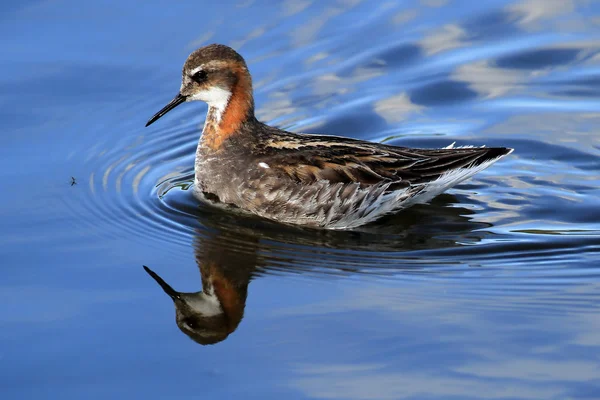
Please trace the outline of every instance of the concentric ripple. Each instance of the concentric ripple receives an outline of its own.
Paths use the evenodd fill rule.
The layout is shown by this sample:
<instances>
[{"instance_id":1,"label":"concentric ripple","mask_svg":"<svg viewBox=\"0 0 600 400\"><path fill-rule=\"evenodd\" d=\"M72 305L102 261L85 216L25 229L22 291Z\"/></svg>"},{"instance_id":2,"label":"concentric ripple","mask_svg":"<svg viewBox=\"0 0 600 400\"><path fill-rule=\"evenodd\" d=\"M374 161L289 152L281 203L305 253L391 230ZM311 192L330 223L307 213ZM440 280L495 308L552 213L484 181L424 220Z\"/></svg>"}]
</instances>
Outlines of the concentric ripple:
<instances>
[{"instance_id":1,"label":"concentric ripple","mask_svg":"<svg viewBox=\"0 0 600 400\"><path fill-rule=\"evenodd\" d=\"M413 208L352 232L327 231L285 226L246 216L234 215L199 203L192 195L194 155L203 115L197 115L200 105L185 105L148 129L127 126L126 137L102 136L99 143L87 149L87 195L65 199L86 225L88 234L114 238L134 238L140 243L153 243L173 253L196 246L214 246L231 251L259 254L264 273L305 274L320 276L366 274L410 280L423 279L449 281L485 275L493 284L484 290L519 290L523 286L541 288L600 276L600 270L586 262L600 255L600 214L598 210L599 149L587 133L600 119L589 111L597 105L592 99L573 101L565 89L576 90L585 82L595 85L594 70L586 64L600 52L596 44L552 36L514 40L498 36L471 20L458 27L446 26L419 40L412 36L359 49L344 36L289 55L289 60L304 66L294 74L282 67L282 58L267 54L245 52L256 80L259 118L296 131L338 134L406 146L441 147L451 143L515 147L515 153L430 204ZM150 115L169 99L150 99L131 106L129 113ZM374 29L383 14L376 16L367 29Z\"/></svg>"},{"instance_id":2,"label":"concentric ripple","mask_svg":"<svg viewBox=\"0 0 600 400\"><path fill-rule=\"evenodd\" d=\"M0 7L2 54L0 90L2 254L0 377L1 398L104 398L130 392L141 398L184 397L286 399L597 399L600 392L600 91L600 1L583 0L502 0L473 2L452 0L362 1L257 0L105 3L65 1L4 1ZM252 77L258 119L295 132L323 133L410 147L507 146L515 152L433 201L353 231L329 231L286 226L201 205L192 194L194 155L207 105L187 102L145 129L146 121L172 99L180 86L181 65L192 50L211 42L230 45L245 57ZM211 315L177 321L209 333L217 326L235 330L220 344L200 348L178 331L171 300L141 268L147 265L176 290L209 292L193 298L220 299L222 316L195 300L192 306Z\"/></svg>"},{"instance_id":3,"label":"concentric ripple","mask_svg":"<svg viewBox=\"0 0 600 400\"><path fill-rule=\"evenodd\" d=\"M217 246L225 252L232 251L259 254L265 273L305 274L323 276L366 274L405 280L419 279L440 280L448 282L484 275L496 282L485 289L490 291L517 290L523 286L541 289L553 284L579 281L589 275L598 276L599 270L578 262L587 254L594 256L600 253L600 241L596 232L550 232L513 229L515 204L522 208L538 196L535 192L528 196L515 188L524 183L532 184L527 177L529 161L513 161L505 169L521 168L508 183L485 173L449 194L441 195L428 205L418 206L355 231L328 231L287 226L251 217L232 214L200 203L193 196L193 160L199 133L195 122L186 126L150 132L147 137L139 137L127 146L100 152L90 160L89 201L76 201L70 206L96 235L115 238L133 237L141 243L153 243L175 253L193 246ZM567 150L558 147L549 157ZM514 279L520 276L527 276L527 281Z\"/></svg>"}]
</instances>

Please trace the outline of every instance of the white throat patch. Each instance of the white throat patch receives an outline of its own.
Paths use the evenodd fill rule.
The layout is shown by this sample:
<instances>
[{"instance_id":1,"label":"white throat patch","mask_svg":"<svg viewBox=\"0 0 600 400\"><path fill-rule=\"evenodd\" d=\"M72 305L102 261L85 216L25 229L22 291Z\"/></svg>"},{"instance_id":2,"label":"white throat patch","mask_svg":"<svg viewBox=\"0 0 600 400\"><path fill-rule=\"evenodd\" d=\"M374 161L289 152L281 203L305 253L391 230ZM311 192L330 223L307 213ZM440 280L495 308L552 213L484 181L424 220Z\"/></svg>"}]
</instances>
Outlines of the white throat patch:
<instances>
[{"instance_id":1,"label":"white throat patch","mask_svg":"<svg viewBox=\"0 0 600 400\"><path fill-rule=\"evenodd\" d=\"M222 115L226 108L228 104L229 100L231 96L231 92L227 90L217 87L211 87L210 89L199 92L188 98L192 101L198 100L206 102L213 111L217 122L221 120Z\"/></svg>"},{"instance_id":2,"label":"white throat patch","mask_svg":"<svg viewBox=\"0 0 600 400\"><path fill-rule=\"evenodd\" d=\"M200 314L204 317L210 317L221 314L223 313L220 302L216 295L213 293L202 292L186 298L186 302L191 309L196 313Z\"/></svg>"}]
</instances>

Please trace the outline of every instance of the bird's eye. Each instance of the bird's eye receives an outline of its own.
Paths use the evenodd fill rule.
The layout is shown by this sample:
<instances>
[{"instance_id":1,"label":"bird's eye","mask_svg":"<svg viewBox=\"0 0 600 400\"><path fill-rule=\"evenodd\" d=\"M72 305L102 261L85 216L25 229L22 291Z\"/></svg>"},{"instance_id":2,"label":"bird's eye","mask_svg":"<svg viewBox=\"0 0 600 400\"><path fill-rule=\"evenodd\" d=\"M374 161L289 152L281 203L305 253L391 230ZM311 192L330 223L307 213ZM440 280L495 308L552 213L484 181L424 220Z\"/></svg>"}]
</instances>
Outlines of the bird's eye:
<instances>
[{"instance_id":1,"label":"bird's eye","mask_svg":"<svg viewBox=\"0 0 600 400\"><path fill-rule=\"evenodd\" d=\"M203 70L201 70L192 75L192 78L195 82L200 83L201 83L206 80L207 76L207 72Z\"/></svg>"},{"instance_id":2,"label":"bird's eye","mask_svg":"<svg viewBox=\"0 0 600 400\"><path fill-rule=\"evenodd\" d=\"M189 319L184 320L185 324L187 324L189 328L193 329L195 328L195 324L193 320L191 318L187 318Z\"/></svg>"}]
</instances>

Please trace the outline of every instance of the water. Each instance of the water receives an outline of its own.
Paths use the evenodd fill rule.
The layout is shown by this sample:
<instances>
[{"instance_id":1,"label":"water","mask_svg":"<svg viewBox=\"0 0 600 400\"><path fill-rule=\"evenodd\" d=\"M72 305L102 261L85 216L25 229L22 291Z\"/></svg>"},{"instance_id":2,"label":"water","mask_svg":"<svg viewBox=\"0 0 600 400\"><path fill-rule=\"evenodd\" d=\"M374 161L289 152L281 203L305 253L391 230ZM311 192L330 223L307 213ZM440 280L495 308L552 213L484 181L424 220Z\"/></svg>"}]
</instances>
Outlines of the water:
<instances>
[{"instance_id":1,"label":"water","mask_svg":"<svg viewBox=\"0 0 600 400\"><path fill-rule=\"evenodd\" d=\"M170 398L181 397L266 399L600 399L600 112L600 3L590 0L463 1L435 0L392 2L345 0L325 2L298 1L184 2L78 2L67 0L0 4L0 121L3 143L0 149L1 214L0 253L0 392L3 399L44 398ZM230 44L244 54L254 78L259 119L293 131L335 134L405 146L440 147L451 143L515 147L514 154L432 202L349 233L298 229L229 214L198 205L191 193L193 157L206 107L197 103L182 106L147 129L143 124L178 91L181 65L192 49L211 42ZM201 291L201 271L230 285L230 305L224 341L206 347L195 343L176 328L172 302L141 268L147 264L178 291Z\"/></svg>"}]
</instances>

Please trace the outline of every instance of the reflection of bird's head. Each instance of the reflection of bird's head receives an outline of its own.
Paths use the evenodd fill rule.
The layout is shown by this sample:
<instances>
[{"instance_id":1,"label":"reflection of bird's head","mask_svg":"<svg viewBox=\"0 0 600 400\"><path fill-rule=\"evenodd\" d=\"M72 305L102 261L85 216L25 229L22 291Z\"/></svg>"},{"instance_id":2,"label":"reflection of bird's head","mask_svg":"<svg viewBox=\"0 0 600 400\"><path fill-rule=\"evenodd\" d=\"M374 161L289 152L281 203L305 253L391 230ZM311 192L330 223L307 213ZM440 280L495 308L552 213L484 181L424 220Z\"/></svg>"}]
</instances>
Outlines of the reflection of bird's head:
<instances>
[{"instance_id":1,"label":"reflection of bird's head","mask_svg":"<svg viewBox=\"0 0 600 400\"><path fill-rule=\"evenodd\" d=\"M245 301L245 293L240 293L221 276L215 273L208 277L209 282L204 283L204 291L191 293L185 293L177 292L152 270L144 266L146 271L173 300L176 311L176 322L181 331L198 343L205 345L220 342L236 329L243 316Z\"/></svg>"}]
</instances>

